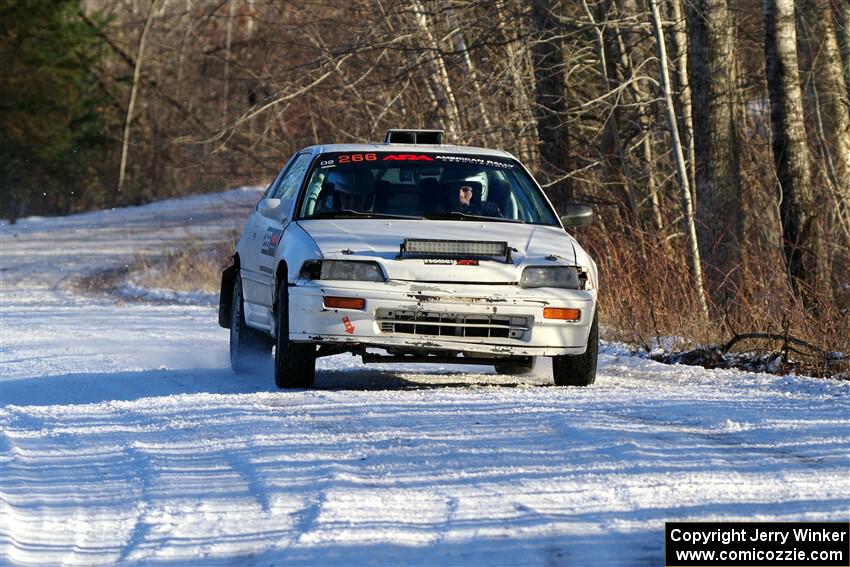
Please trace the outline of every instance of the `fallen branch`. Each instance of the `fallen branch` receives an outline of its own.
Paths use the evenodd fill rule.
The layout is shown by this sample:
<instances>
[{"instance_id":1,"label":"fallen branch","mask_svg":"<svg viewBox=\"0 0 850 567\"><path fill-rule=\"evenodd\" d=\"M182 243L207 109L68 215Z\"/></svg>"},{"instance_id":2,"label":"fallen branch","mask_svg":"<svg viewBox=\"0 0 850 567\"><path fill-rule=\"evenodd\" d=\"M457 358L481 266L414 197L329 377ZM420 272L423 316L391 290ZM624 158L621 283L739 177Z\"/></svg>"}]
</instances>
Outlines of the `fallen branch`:
<instances>
[{"instance_id":1,"label":"fallen branch","mask_svg":"<svg viewBox=\"0 0 850 567\"><path fill-rule=\"evenodd\" d=\"M747 333L737 334L724 345L714 345L681 352L654 354L648 357L654 360L668 364L679 364L709 368L735 368L743 370L784 374L794 372L818 376L848 379L850 357L845 354L824 350L810 343L784 333ZM745 340L759 340L780 343L771 347L766 345L738 353L729 353L732 347Z\"/></svg>"},{"instance_id":2,"label":"fallen branch","mask_svg":"<svg viewBox=\"0 0 850 567\"><path fill-rule=\"evenodd\" d=\"M825 351L816 346L786 334L764 333L746 333L742 334L737 334L721 348L724 354L729 352L734 345L741 341L751 339L758 339L776 341L782 341L787 344L789 343L798 345L820 354L825 355Z\"/></svg>"}]
</instances>

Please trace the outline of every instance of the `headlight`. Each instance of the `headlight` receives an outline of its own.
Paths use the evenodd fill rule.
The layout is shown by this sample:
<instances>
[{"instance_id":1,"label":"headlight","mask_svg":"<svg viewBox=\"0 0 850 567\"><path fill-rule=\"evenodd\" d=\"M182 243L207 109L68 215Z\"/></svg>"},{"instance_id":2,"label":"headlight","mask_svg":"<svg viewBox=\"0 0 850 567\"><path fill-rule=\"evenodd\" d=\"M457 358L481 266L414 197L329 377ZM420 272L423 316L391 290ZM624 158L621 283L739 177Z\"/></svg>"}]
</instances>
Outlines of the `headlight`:
<instances>
[{"instance_id":1,"label":"headlight","mask_svg":"<svg viewBox=\"0 0 850 567\"><path fill-rule=\"evenodd\" d=\"M520 282L520 287L554 287L572 289L583 289L585 280L581 278L577 267L558 266L554 267L550 266L531 266L524 269Z\"/></svg>"},{"instance_id":2,"label":"headlight","mask_svg":"<svg viewBox=\"0 0 850 567\"><path fill-rule=\"evenodd\" d=\"M375 262L339 260L325 260L321 261L314 260L303 263L301 277L314 280L337 280L360 281L371 281L384 282L386 279L379 265Z\"/></svg>"}]
</instances>

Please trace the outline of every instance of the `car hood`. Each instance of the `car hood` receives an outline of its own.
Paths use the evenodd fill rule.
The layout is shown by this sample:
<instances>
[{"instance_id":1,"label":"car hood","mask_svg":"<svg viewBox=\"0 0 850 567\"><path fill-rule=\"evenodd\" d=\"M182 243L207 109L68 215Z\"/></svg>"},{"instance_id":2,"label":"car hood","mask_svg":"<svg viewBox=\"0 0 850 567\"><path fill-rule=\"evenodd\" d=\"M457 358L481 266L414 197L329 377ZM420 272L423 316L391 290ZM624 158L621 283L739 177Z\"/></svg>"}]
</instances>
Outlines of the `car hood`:
<instances>
[{"instance_id":1,"label":"car hood","mask_svg":"<svg viewBox=\"0 0 850 567\"><path fill-rule=\"evenodd\" d=\"M379 262L390 279L436 282L518 283L523 268L528 265L581 265L583 252L573 238L559 227L503 222L478 221L406 220L384 219L318 219L297 221L316 243L325 259L370 260ZM478 266L434 264L422 259L398 259L401 244L407 238L451 240L506 241L512 249L512 264L483 259Z\"/></svg>"}]
</instances>

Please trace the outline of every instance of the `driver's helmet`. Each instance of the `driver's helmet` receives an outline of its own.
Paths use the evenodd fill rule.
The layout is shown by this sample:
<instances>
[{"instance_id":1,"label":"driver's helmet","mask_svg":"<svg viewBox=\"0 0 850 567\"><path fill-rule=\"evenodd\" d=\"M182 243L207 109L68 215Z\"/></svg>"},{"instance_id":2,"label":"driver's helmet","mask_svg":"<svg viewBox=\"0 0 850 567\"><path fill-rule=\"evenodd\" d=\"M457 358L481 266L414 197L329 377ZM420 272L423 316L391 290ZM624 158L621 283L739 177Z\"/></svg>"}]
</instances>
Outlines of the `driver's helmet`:
<instances>
[{"instance_id":1,"label":"driver's helmet","mask_svg":"<svg viewBox=\"0 0 850 567\"><path fill-rule=\"evenodd\" d=\"M488 182L486 172L475 166L453 166L445 170L440 181L445 184L456 184L462 182L473 182L473 187L479 187L481 200L486 200L488 195Z\"/></svg>"},{"instance_id":2,"label":"driver's helmet","mask_svg":"<svg viewBox=\"0 0 850 567\"><path fill-rule=\"evenodd\" d=\"M333 188L333 206L334 210L352 209L353 210L366 211L372 208L374 201L374 181L371 172L367 169L355 168L357 169L334 169L328 175L324 183Z\"/></svg>"},{"instance_id":3,"label":"driver's helmet","mask_svg":"<svg viewBox=\"0 0 850 567\"><path fill-rule=\"evenodd\" d=\"M325 183L332 184L335 191L355 196L365 196L374 193L374 185L372 175L370 171L366 169L334 169L327 176Z\"/></svg>"}]
</instances>

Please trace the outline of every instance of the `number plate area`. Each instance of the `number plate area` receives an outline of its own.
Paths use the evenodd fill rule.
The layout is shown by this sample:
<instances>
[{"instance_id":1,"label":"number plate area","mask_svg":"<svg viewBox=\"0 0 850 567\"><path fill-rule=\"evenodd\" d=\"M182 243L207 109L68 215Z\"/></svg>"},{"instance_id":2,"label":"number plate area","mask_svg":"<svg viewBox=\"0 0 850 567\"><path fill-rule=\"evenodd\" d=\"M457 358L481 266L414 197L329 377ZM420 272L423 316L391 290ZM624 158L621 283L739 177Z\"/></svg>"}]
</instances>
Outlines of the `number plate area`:
<instances>
[{"instance_id":1,"label":"number plate area","mask_svg":"<svg viewBox=\"0 0 850 567\"><path fill-rule=\"evenodd\" d=\"M381 334L400 334L432 336L483 338L500 338L525 340L529 338L533 322L533 316L451 313L390 309L377 309L375 315Z\"/></svg>"}]
</instances>

